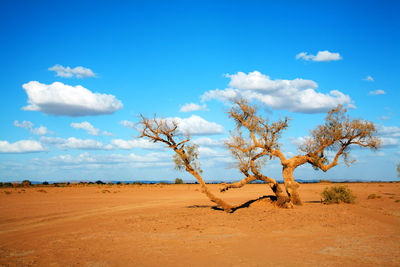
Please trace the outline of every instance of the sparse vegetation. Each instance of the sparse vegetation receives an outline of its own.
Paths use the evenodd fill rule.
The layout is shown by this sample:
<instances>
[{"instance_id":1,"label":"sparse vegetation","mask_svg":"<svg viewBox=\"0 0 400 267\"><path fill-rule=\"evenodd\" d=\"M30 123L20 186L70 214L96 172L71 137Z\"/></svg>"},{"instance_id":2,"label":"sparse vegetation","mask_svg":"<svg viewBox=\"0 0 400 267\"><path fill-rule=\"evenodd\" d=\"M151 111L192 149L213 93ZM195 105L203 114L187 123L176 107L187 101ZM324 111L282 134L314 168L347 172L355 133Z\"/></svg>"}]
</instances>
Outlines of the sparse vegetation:
<instances>
[{"instance_id":1,"label":"sparse vegetation","mask_svg":"<svg viewBox=\"0 0 400 267\"><path fill-rule=\"evenodd\" d=\"M39 190L36 191L42 193L47 193L47 191L43 189L39 189Z\"/></svg>"},{"instance_id":2,"label":"sparse vegetation","mask_svg":"<svg viewBox=\"0 0 400 267\"><path fill-rule=\"evenodd\" d=\"M22 187L30 187L31 186L31 182L28 180L23 180L21 184Z\"/></svg>"},{"instance_id":3,"label":"sparse vegetation","mask_svg":"<svg viewBox=\"0 0 400 267\"><path fill-rule=\"evenodd\" d=\"M350 203L354 203L356 198L356 197L350 189L346 186L341 185L337 185L337 186L326 187L322 193L321 192L322 199L322 203L327 204L331 204Z\"/></svg>"},{"instance_id":4,"label":"sparse vegetation","mask_svg":"<svg viewBox=\"0 0 400 267\"><path fill-rule=\"evenodd\" d=\"M319 183L332 183L332 181L330 180L325 180L321 179L320 178Z\"/></svg>"},{"instance_id":5,"label":"sparse vegetation","mask_svg":"<svg viewBox=\"0 0 400 267\"><path fill-rule=\"evenodd\" d=\"M175 184L183 184L183 180L180 178L176 178L175 180Z\"/></svg>"}]
</instances>

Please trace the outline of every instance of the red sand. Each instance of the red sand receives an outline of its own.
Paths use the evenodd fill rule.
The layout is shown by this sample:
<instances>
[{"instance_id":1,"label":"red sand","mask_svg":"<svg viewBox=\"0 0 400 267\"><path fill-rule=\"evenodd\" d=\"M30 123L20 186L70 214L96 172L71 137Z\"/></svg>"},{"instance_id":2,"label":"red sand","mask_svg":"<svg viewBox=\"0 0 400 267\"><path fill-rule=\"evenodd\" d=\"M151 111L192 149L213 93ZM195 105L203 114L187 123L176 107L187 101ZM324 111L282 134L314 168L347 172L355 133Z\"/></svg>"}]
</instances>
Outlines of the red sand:
<instances>
[{"instance_id":1,"label":"red sand","mask_svg":"<svg viewBox=\"0 0 400 267\"><path fill-rule=\"evenodd\" d=\"M299 190L305 205L291 209L280 209L273 206L266 199L255 202L230 214L212 208L212 204L199 190L199 185L95 186L85 187L0 189L0 266L7 266L297 266L400 266L400 202L394 202L400 199L400 183L348 184L357 196L357 204L326 205L320 204L320 193L328 184L302 184ZM233 189L220 195L230 202L239 204L270 193L265 185L248 185L241 189ZM367 199L368 195L373 193L380 195L381 199ZM213 191L217 191L220 185L210 185Z\"/></svg>"}]
</instances>

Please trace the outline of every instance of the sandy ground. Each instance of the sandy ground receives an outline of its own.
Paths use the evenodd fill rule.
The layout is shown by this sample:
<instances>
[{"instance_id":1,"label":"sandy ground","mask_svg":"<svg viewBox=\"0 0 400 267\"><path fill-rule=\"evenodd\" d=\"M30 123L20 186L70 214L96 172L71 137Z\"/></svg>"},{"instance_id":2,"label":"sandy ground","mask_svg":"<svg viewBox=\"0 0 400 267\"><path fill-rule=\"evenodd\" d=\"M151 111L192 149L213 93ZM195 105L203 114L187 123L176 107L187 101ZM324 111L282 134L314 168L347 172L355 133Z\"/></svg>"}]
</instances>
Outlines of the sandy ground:
<instances>
[{"instance_id":1,"label":"sandy ground","mask_svg":"<svg viewBox=\"0 0 400 267\"><path fill-rule=\"evenodd\" d=\"M291 209L280 209L275 207L266 199L256 201L230 214L214 209L212 204L199 190L199 185L100 186L55 188L32 188L0 189L0 266L7 266L400 266L400 201L400 183L365 184L348 184L357 196L357 204L326 205L320 204L320 193L328 184L303 184L299 190L305 205ZM222 195L229 202L239 204L270 193L265 185L249 185L241 189L230 190ZM368 195L373 193L380 195L381 199L367 199ZM210 185L213 191L217 191L220 185Z\"/></svg>"}]
</instances>

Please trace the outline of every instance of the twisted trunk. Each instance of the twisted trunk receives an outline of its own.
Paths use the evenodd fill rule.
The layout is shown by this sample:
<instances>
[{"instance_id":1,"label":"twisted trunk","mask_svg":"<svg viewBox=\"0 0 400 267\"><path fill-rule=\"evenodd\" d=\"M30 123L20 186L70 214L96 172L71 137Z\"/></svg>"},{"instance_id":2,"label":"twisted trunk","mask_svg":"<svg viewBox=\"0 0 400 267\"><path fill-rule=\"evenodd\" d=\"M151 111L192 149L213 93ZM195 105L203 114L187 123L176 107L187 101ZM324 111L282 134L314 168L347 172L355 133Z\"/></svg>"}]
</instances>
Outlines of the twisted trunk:
<instances>
[{"instance_id":1,"label":"twisted trunk","mask_svg":"<svg viewBox=\"0 0 400 267\"><path fill-rule=\"evenodd\" d=\"M282 173L286 190L287 193L290 199L290 202L294 204L295 205L302 205L302 202L299 195L297 190L299 186L299 185L294 179L293 173L295 168L292 164L288 165L284 165Z\"/></svg>"}]
</instances>

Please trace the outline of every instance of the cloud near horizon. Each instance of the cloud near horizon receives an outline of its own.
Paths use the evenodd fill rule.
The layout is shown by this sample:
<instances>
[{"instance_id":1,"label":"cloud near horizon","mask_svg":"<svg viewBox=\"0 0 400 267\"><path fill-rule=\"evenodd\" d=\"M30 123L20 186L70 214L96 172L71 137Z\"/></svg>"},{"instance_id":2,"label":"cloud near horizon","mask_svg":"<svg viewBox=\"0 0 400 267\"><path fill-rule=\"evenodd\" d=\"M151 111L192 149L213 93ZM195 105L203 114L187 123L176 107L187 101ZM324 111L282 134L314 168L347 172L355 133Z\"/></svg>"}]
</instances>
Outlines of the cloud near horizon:
<instances>
[{"instance_id":1,"label":"cloud near horizon","mask_svg":"<svg viewBox=\"0 0 400 267\"><path fill-rule=\"evenodd\" d=\"M298 79L290 80L281 80L279 79L273 80L268 76L257 71L247 73L240 72L231 75L229 74L225 75L232 80L229 83L230 88L223 90L218 89L209 91L203 94L201 98L203 102L213 99L224 101L240 96L252 100L257 100L273 109L282 110L287 110L292 112L307 113L321 113L326 112L340 104L345 105L351 108L355 107L352 100L349 95L346 95L337 90L332 90L328 93L323 93L316 91L318 84L311 80Z\"/></svg>"},{"instance_id":2,"label":"cloud near horizon","mask_svg":"<svg viewBox=\"0 0 400 267\"><path fill-rule=\"evenodd\" d=\"M22 109L28 111L39 111L49 115L77 117L82 116L111 114L123 108L122 102L112 95L106 94L94 93L80 85L74 86L67 85L60 82L55 82L49 85L41 83L37 81L31 81L22 85L28 96L28 105L23 107Z\"/></svg>"},{"instance_id":3,"label":"cloud near horizon","mask_svg":"<svg viewBox=\"0 0 400 267\"><path fill-rule=\"evenodd\" d=\"M327 50L323 51L318 51L317 55L308 54L307 52L302 52L296 55L296 59L302 59L306 61L313 60L311 61L322 62L337 61L342 59L342 58L339 53L334 53L330 52Z\"/></svg>"},{"instance_id":4,"label":"cloud near horizon","mask_svg":"<svg viewBox=\"0 0 400 267\"><path fill-rule=\"evenodd\" d=\"M77 78L93 77L97 77L96 76L91 69L80 66L73 68L68 67L70 66L65 67L61 65L57 64L52 67L48 68L48 70L56 72L56 76L67 78L70 78L74 76Z\"/></svg>"},{"instance_id":5,"label":"cloud near horizon","mask_svg":"<svg viewBox=\"0 0 400 267\"><path fill-rule=\"evenodd\" d=\"M27 153L40 152L45 151L45 149L41 143L35 140L22 140L12 143L7 142L9 141L0 141L0 153Z\"/></svg>"}]
</instances>

